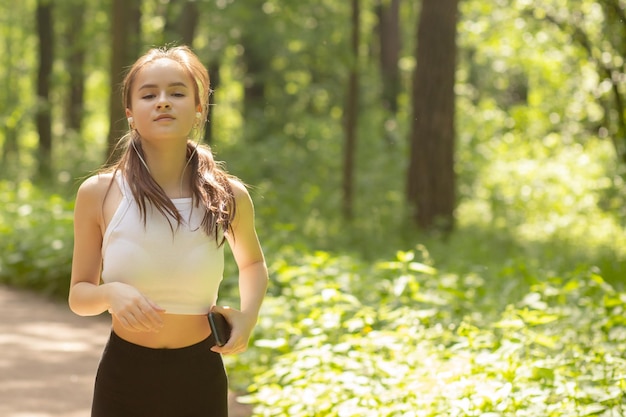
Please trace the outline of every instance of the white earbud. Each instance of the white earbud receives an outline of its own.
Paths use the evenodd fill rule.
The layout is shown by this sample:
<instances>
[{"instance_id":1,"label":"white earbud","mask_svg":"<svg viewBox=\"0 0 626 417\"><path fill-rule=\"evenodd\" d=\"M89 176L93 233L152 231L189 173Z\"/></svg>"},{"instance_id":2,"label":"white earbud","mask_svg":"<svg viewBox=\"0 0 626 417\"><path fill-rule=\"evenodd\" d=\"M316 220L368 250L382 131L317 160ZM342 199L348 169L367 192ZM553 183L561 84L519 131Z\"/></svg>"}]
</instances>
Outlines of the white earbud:
<instances>
[{"instance_id":1,"label":"white earbud","mask_svg":"<svg viewBox=\"0 0 626 417\"><path fill-rule=\"evenodd\" d=\"M200 112L196 112L196 119L200 119L202 116L202 115Z\"/></svg>"},{"instance_id":2,"label":"white earbud","mask_svg":"<svg viewBox=\"0 0 626 417\"><path fill-rule=\"evenodd\" d=\"M134 122L134 121L133 117L128 117L127 119L128 123L131 128L134 126L132 126Z\"/></svg>"}]
</instances>

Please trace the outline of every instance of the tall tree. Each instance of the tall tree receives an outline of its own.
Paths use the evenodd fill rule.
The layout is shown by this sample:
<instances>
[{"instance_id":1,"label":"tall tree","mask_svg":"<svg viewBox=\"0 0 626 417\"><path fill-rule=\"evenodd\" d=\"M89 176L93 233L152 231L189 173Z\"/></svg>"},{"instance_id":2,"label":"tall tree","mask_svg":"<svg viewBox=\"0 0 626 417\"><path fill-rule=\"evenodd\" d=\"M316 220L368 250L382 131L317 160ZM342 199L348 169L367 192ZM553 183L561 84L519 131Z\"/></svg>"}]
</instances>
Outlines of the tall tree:
<instances>
[{"instance_id":1,"label":"tall tree","mask_svg":"<svg viewBox=\"0 0 626 417\"><path fill-rule=\"evenodd\" d=\"M412 130L410 136L410 159L407 182L407 199L413 211L412 215L418 227L425 230L439 229L446 232L451 231L454 225L455 191L454 152L455 133L454 124L455 106L454 91L456 60L456 33L458 13L458 0L423 0L417 26L416 69L414 73L412 92L413 116Z\"/></svg>"},{"instance_id":2,"label":"tall tree","mask_svg":"<svg viewBox=\"0 0 626 417\"><path fill-rule=\"evenodd\" d=\"M255 32L244 33L241 40L244 50L242 57L244 64L246 73L244 81L244 118L248 119L255 116L258 112L262 112L264 106L266 83L266 77L269 66L269 55L265 49L260 46Z\"/></svg>"},{"instance_id":3,"label":"tall tree","mask_svg":"<svg viewBox=\"0 0 626 417\"><path fill-rule=\"evenodd\" d=\"M170 0L168 4L166 20L164 30L164 37L166 42L172 42L185 45L192 46L197 26L199 9L196 0Z\"/></svg>"},{"instance_id":4,"label":"tall tree","mask_svg":"<svg viewBox=\"0 0 626 417\"><path fill-rule=\"evenodd\" d=\"M383 91L382 96L383 105L393 114L397 113L398 109L398 96L400 88L400 78L398 66L401 45L400 44L400 25L399 12L400 0L380 0L377 6L378 24L378 35L380 47L380 65Z\"/></svg>"},{"instance_id":5,"label":"tall tree","mask_svg":"<svg viewBox=\"0 0 626 417\"><path fill-rule=\"evenodd\" d=\"M0 101L3 105L2 126L3 137L2 146L2 156L0 164L3 168L1 174L6 176L11 165L15 166L19 158L18 134L24 112L19 105L24 105L24 101L20 99L20 93L17 88L5 88L0 90ZM2 30L3 52L0 70L1 78L5 79L5 85L12 86L19 85L19 73L16 62L18 46L23 34L20 30L29 30L16 22L22 22L19 8L10 7L5 11L6 24L3 20Z\"/></svg>"},{"instance_id":6,"label":"tall tree","mask_svg":"<svg viewBox=\"0 0 626 417\"><path fill-rule=\"evenodd\" d=\"M53 65L53 32L52 2L49 0L38 0L36 12L37 20L37 32L39 43L39 63L37 81L37 93L38 103L37 108L36 123L39 136L38 163L38 176L43 179L48 178L51 172L52 131L51 126L51 112L50 97L51 77Z\"/></svg>"},{"instance_id":7,"label":"tall tree","mask_svg":"<svg viewBox=\"0 0 626 417\"><path fill-rule=\"evenodd\" d=\"M69 73L69 92L67 96L66 109L66 127L77 132L81 131L84 103L85 77L85 71L84 67L85 63L86 49L87 42L83 36L84 20L86 8L86 3L81 0L72 2L69 12L71 23L66 23L66 27L64 32L67 51L66 62L66 66Z\"/></svg>"},{"instance_id":8,"label":"tall tree","mask_svg":"<svg viewBox=\"0 0 626 417\"><path fill-rule=\"evenodd\" d=\"M275 47L275 35L273 30L265 30L260 28L269 28L276 24L274 18L263 10L266 0L250 0L240 3L239 14L241 21L241 30L240 43L243 48L241 58L244 68L245 74L243 82L244 93L243 112L244 121L262 120L265 111L266 87L270 73L270 63L273 56L273 47ZM255 130L259 131L260 123L256 123Z\"/></svg>"},{"instance_id":9,"label":"tall tree","mask_svg":"<svg viewBox=\"0 0 626 417\"><path fill-rule=\"evenodd\" d=\"M112 20L111 29L112 47L110 63L110 80L111 90L109 106L109 118L110 118L107 155L111 156L115 149L116 144L119 138L127 129L125 114L122 106L121 85L124 75L124 70L138 57L140 41L141 0L112 0Z\"/></svg>"},{"instance_id":10,"label":"tall tree","mask_svg":"<svg viewBox=\"0 0 626 417\"><path fill-rule=\"evenodd\" d=\"M359 64L358 60L360 39L360 4L359 0L351 0L351 55L345 109L345 117L344 121L345 137L343 171L343 212L344 218L348 219L352 218L353 214L354 162L356 154L358 116L359 84Z\"/></svg>"},{"instance_id":11,"label":"tall tree","mask_svg":"<svg viewBox=\"0 0 626 417\"><path fill-rule=\"evenodd\" d=\"M625 62L626 54L626 3L618 0L602 0L598 2L602 5L605 13L608 28L611 32L610 37L613 49L613 54L615 64L603 66L603 71L607 78L611 83L611 89L613 96L614 115L611 116L615 120L614 137L614 146L617 154L622 163L626 165L626 90L623 88L626 83L626 66ZM616 63L621 61L621 65Z\"/></svg>"},{"instance_id":12,"label":"tall tree","mask_svg":"<svg viewBox=\"0 0 626 417\"><path fill-rule=\"evenodd\" d=\"M17 159L19 150L17 136L19 123L17 121L19 112L15 109L7 109L6 119L2 127L4 134L4 140L2 143L2 166L7 167L11 161ZM11 61L13 57L12 50L13 43L11 37L13 36L6 36L4 48L5 52L3 59L5 63L5 79L8 85L15 85L16 78L16 72ZM12 88L6 88L2 95L2 101L7 104L18 102L19 97L16 90ZM3 174L7 172L3 168Z\"/></svg>"},{"instance_id":13,"label":"tall tree","mask_svg":"<svg viewBox=\"0 0 626 417\"><path fill-rule=\"evenodd\" d=\"M542 9L540 14L535 8L526 8L523 12L532 18L539 16L557 27L565 33L569 34L573 44L580 47L597 68L600 83L606 83L611 87L606 93L598 94L597 100L605 107L604 122L618 158L622 164L626 164L626 91L623 86L626 75L626 4L619 0L597 0L596 4L600 6L603 13L601 27L599 23L587 21L588 17L577 10L571 10L567 8L558 8L548 2L541 5Z\"/></svg>"}]
</instances>

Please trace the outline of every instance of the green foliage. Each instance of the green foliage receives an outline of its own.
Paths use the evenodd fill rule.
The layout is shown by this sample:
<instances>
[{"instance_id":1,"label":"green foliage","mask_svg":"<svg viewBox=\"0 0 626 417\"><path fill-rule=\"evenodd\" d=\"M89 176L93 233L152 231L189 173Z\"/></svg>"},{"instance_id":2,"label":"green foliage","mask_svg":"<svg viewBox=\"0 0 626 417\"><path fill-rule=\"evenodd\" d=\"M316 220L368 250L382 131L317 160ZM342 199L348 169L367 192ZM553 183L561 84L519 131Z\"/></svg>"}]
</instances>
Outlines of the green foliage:
<instances>
[{"instance_id":1,"label":"green foliage","mask_svg":"<svg viewBox=\"0 0 626 417\"><path fill-rule=\"evenodd\" d=\"M73 204L57 194L44 193L30 182L13 183L6 181L0 181L0 252L0 282L38 290L42 292L58 296L65 296L68 290L73 242L72 213Z\"/></svg>"},{"instance_id":2,"label":"green foliage","mask_svg":"<svg viewBox=\"0 0 626 417\"><path fill-rule=\"evenodd\" d=\"M513 301L503 310L487 316L481 306L481 291L497 296L486 287L488 283L475 276L458 276L416 261L417 252L399 252L396 260L372 265L320 253L296 260L290 265L281 262L273 267L273 275L282 293L271 298L264 309L253 354L244 355L233 371L237 380L255 378L248 401L255 403L255 415L264 416L546 416L621 415L625 414L626 364L621 354L626 344L624 313L626 295L615 290L592 270L576 270L563 277L553 277L532 286L523 298ZM249 371L259 372L259 365L268 370L256 376Z\"/></svg>"}]
</instances>

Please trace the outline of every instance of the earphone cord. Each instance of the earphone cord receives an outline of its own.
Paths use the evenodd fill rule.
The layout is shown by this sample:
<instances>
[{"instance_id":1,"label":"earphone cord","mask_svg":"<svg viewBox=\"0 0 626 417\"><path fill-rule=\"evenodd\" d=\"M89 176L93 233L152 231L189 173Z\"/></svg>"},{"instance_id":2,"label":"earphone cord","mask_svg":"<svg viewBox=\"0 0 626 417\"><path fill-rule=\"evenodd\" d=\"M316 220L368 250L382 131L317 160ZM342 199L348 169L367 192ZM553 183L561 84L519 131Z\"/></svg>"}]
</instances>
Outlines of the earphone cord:
<instances>
[{"instance_id":1,"label":"earphone cord","mask_svg":"<svg viewBox=\"0 0 626 417\"><path fill-rule=\"evenodd\" d=\"M181 198L183 194L183 183L184 175L185 171L194 155L196 154L198 146L199 146L200 142L198 141L195 146L191 154L187 160L185 165L181 173L180 179L179 192ZM137 148L134 140L131 140L131 144L133 148L138 156L142 164L150 174L150 170L146 162Z\"/></svg>"},{"instance_id":2,"label":"earphone cord","mask_svg":"<svg viewBox=\"0 0 626 417\"><path fill-rule=\"evenodd\" d=\"M183 194L183 183L184 175L185 171L194 155L195 155L200 142L198 141L195 146L184 167L181 173L179 189L179 194L182 198Z\"/></svg>"},{"instance_id":3,"label":"earphone cord","mask_svg":"<svg viewBox=\"0 0 626 417\"><path fill-rule=\"evenodd\" d=\"M131 139L131 144L143 165L150 174L150 170L146 162L139 151L138 150L133 139Z\"/></svg>"}]
</instances>

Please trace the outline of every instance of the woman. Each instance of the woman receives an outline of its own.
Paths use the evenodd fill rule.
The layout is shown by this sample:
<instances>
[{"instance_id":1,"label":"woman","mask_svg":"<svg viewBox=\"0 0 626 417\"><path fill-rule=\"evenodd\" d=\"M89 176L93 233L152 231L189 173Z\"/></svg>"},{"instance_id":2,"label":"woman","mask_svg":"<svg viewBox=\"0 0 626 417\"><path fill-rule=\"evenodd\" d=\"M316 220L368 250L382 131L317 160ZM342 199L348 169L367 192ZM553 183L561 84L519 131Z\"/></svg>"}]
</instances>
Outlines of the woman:
<instances>
[{"instance_id":1,"label":"woman","mask_svg":"<svg viewBox=\"0 0 626 417\"><path fill-rule=\"evenodd\" d=\"M123 101L130 129L120 142L125 148L118 162L86 180L78 190L75 209L75 237L69 305L76 314L86 316L108 311L112 318L112 331L97 372L91 417L163 417L227 416L227 380L221 356L244 351L256 322L267 285L267 269L255 229L253 205L245 187L216 164L208 147L198 146L189 139L192 134L199 138L207 113L210 88L207 70L188 47L151 49L137 60L124 78ZM240 310L216 306L217 294L223 271L223 246L227 240L239 269ZM217 347L206 318L210 310L222 313L232 328L230 339L223 347Z\"/></svg>"}]
</instances>

